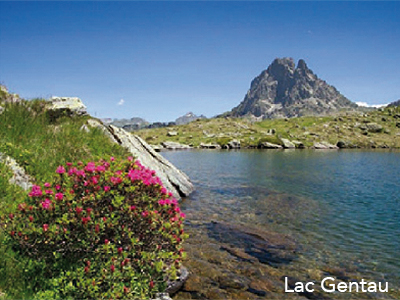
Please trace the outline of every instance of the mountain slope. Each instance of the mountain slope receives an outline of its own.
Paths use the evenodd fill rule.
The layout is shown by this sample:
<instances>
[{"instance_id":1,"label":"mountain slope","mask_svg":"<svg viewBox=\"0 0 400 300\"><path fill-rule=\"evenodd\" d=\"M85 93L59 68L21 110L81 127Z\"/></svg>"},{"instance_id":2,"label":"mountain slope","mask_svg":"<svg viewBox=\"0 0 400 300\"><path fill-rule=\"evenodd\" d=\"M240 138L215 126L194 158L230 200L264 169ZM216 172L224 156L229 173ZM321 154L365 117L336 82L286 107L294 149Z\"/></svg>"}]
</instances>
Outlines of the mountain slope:
<instances>
[{"instance_id":1,"label":"mountain slope","mask_svg":"<svg viewBox=\"0 0 400 300\"><path fill-rule=\"evenodd\" d=\"M292 58L278 58L274 60L270 66L251 82L251 86L243 101L229 113L227 115L238 117L245 116L253 116L261 119L283 117L292 117L308 115L324 115L334 113L343 109L356 109L357 105L346 98L334 87L321 80L307 66L304 60L300 59L296 67Z\"/></svg>"}]
</instances>

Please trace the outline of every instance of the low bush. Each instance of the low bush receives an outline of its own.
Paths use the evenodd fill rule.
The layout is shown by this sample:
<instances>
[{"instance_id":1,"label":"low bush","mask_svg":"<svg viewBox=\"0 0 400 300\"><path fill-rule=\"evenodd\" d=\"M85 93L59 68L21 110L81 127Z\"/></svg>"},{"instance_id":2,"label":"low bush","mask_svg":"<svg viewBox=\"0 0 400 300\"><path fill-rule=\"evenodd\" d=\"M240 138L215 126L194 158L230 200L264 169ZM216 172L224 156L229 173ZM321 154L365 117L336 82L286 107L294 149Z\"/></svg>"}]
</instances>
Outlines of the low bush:
<instances>
[{"instance_id":1,"label":"low bush","mask_svg":"<svg viewBox=\"0 0 400 300\"><path fill-rule=\"evenodd\" d=\"M164 187L155 173L131 158L118 161L112 158L107 161L69 163L58 167L53 181L33 186L25 202L20 203L16 211L8 215L3 222L4 231L9 235L9 240L15 252L32 262L30 272L38 272L38 277L31 273L31 278L40 278L41 285L44 278L48 279L46 285L33 288L40 291L36 294L37 298L67 299L132 298L148 298L165 290L168 281L176 280L184 254L182 243L186 236L183 229L183 221L185 216L180 210L178 203Z\"/></svg>"}]
</instances>

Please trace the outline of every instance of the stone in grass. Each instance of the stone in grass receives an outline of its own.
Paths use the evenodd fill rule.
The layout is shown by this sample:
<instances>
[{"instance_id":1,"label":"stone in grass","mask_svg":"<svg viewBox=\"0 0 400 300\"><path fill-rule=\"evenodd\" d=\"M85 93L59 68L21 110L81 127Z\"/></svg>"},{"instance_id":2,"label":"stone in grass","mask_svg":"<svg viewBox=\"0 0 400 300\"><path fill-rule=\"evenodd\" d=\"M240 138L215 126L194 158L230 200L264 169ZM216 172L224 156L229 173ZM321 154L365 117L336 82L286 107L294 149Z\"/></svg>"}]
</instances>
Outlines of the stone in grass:
<instances>
[{"instance_id":1,"label":"stone in grass","mask_svg":"<svg viewBox=\"0 0 400 300\"><path fill-rule=\"evenodd\" d=\"M65 115L69 116L76 115L87 115L87 108L79 98L75 97L52 97L48 102L47 111L49 116L51 120L55 120L60 117Z\"/></svg>"}]
</instances>

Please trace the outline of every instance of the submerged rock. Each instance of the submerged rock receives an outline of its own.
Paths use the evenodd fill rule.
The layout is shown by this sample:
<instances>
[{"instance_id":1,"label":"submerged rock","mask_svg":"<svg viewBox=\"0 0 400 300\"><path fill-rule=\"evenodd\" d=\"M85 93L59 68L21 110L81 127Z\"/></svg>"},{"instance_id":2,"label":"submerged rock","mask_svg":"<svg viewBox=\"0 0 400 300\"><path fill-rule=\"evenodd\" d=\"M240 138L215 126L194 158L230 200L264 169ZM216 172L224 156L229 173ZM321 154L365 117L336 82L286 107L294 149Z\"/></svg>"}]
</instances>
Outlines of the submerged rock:
<instances>
[{"instance_id":1,"label":"submerged rock","mask_svg":"<svg viewBox=\"0 0 400 300\"><path fill-rule=\"evenodd\" d=\"M219 242L229 245L221 247L222 250L225 250L239 259L251 262L257 261L275 267L284 264L288 264L297 258L297 253L298 246L293 239L286 235L273 232L264 231L239 225L235 225L226 223L214 222L209 223L209 236L215 239Z\"/></svg>"}]
</instances>

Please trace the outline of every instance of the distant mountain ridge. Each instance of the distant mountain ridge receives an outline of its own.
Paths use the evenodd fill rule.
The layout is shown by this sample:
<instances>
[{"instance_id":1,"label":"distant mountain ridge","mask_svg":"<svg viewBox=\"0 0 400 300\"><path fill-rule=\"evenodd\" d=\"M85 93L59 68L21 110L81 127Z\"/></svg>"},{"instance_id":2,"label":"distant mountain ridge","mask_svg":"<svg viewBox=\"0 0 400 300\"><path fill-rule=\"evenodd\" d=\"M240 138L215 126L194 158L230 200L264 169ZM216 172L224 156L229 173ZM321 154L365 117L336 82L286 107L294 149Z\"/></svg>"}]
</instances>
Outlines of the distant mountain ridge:
<instances>
[{"instance_id":1,"label":"distant mountain ridge","mask_svg":"<svg viewBox=\"0 0 400 300\"><path fill-rule=\"evenodd\" d=\"M180 117L175 120L176 125L181 125L186 124L199 119L202 119L207 118L203 115L198 116L191 112L188 112L188 113Z\"/></svg>"},{"instance_id":2,"label":"distant mountain ridge","mask_svg":"<svg viewBox=\"0 0 400 300\"><path fill-rule=\"evenodd\" d=\"M331 114L343 109L350 110L357 109L358 105L352 102L344 96L333 86L320 79L307 67L306 62L302 59L298 60L297 68L292 58L276 58L272 64L251 82L251 86L244 99L239 105L224 115L238 117L248 116L259 119L286 117L295 117L307 115L324 115Z\"/></svg>"},{"instance_id":3,"label":"distant mountain ridge","mask_svg":"<svg viewBox=\"0 0 400 300\"><path fill-rule=\"evenodd\" d=\"M130 119L116 119L106 122L113 125L124 129L130 131L142 129L147 128L159 128L177 125L184 125L199 119L203 119L207 118L203 115L198 116L191 112L189 112L184 115L178 118L174 121L168 122L157 122L151 123L143 119L138 117L134 117ZM106 120L111 120L109 119L103 119Z\"/></svg>"}]
</instances>

